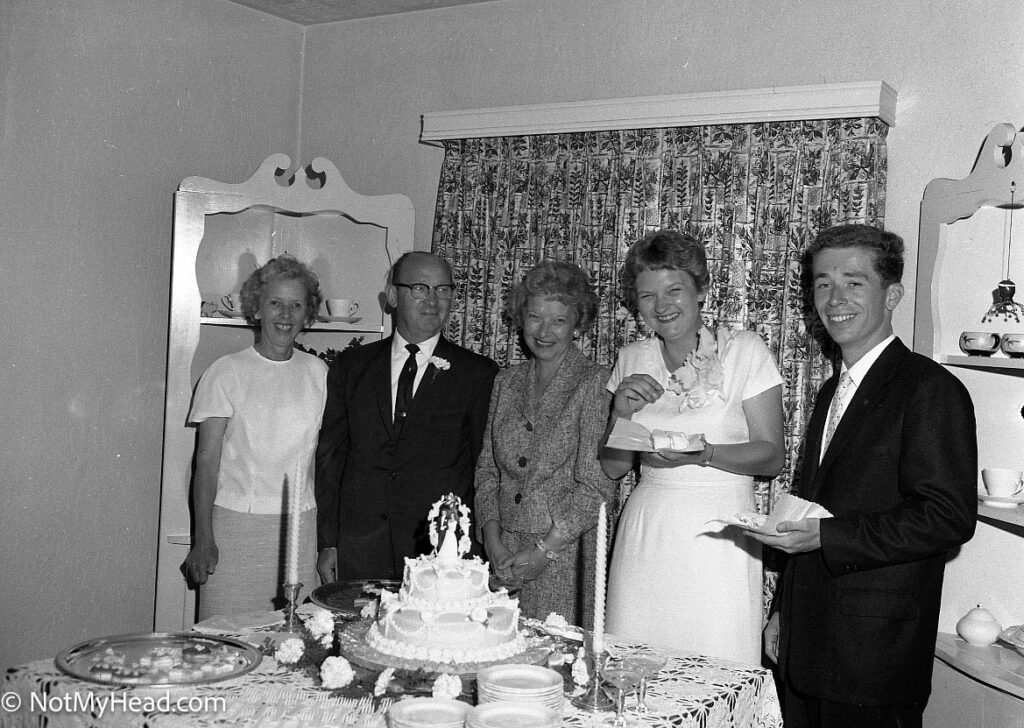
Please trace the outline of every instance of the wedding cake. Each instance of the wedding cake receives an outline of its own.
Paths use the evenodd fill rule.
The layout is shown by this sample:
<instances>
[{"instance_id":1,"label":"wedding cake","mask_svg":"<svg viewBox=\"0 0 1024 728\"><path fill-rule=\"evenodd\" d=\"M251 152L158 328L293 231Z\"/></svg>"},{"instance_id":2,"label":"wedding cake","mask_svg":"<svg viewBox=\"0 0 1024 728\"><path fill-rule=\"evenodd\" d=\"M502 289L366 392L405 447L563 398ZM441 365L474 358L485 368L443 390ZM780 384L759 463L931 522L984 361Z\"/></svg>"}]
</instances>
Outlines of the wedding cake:
<instances>
[{"instance_id":1,"label":"wedding cake","mask_svg":"<svg viewBox=\"0 0 1024 728\"><path fill-rule=\"evenodd\" d=\"M435 551L430 555L406 559L402 585L398 592L383 590L376 617L366 632L367 643L379 652L402 658L429 662L462 664L503 660L525 650L525 642L518 629L519 613L518 600L511 598L505 589L492 593L488 587L488 565L477 557L469 557L469 510L454 494L449 494L433 505L428 517L429 535Z\"/></svg>"}]
</instances>

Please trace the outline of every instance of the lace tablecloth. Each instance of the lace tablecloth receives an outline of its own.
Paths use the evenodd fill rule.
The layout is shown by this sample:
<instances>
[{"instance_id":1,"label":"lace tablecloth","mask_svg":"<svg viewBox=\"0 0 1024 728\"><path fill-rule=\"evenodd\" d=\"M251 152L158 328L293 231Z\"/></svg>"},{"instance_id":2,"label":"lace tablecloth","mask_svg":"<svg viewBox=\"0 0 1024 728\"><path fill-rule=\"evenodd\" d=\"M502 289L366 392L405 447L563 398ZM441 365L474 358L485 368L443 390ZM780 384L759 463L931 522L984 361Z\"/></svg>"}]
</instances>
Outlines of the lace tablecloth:
<instances>
[{"instance_id":1,"label":"lace tablecloth","mask_svg":"<svg viewBox=\"0 0 1024 728\"><path fill-rule=\"evenodd\" d=\"M265 657L255 670L241 677L211 684L170 690L136 689L114 689L69 677L55 667L53 660L41 660L8 670L0 692L0 727L73 728L170 728L232 726L251 728L313 728L343 726L386 728L384 715L393 700L367 697L361 699L339 698L313 685L310 679L277 664L271 657ZM636 726L666 728L781 728L782 720L776 689L770 672L759 667L745 666L692 654L674 654L657 677L651 680L648 692L649 715L637 719ZM599 725L611 714L579 712L566 698L563 726L583 728ZM609 652L620 653L639 646L611 641Z\"/></svg>"}]
</instances>

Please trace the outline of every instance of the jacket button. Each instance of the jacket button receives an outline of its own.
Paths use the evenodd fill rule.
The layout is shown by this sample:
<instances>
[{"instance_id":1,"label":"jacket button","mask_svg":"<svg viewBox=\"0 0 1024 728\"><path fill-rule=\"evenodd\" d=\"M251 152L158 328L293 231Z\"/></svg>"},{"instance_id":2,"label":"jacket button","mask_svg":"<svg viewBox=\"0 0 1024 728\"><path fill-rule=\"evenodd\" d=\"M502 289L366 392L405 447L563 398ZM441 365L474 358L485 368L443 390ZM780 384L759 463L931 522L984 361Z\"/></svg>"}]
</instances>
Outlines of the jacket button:
<instances>
[{"instance_id":1,"label":"jacket button","mask_svg":"<svg viewBox=\"0 0 1024 728\"><path fill-rule=\"evenodd\" d=\"M522 467L526 467L527 463L528 462L526 457L520 457L518 461L519 466Z\"/></svg>"},{"instance_id":2,"label":"jacket button","mask_svg":"<svg viewBox=\"0 0 1024 728\"><path fill-rule=\"evenodd\" d=\"M521 493L517 493L514 498L515 503L517 504L521 503L522 499L522 495Z\"/></svg>"},{"instance_id":3,"label":"jacket button","mask_svg":"<svg viewBox=\"0 0 1024 728\"><path fill-rule=\"evenodd\" d=\"M388 518L387 514L380 514L379 519L382 521L386 521Z\"/></svg>"},{"instance_id":4,"label":"jacket button","mask_svg":"<svg viewBox=\"0 0 1024 728\"><path fill-rule=\"evenodd\" d=\"M532 423L528 422L527 422L525 426L525 429L530 432L532 432L534 428L533 427Z\"/></svg>"},{"instance_id":5,"label":"jacket button","mask_svg":"<svg viewBox=\"0 0 1024 728\"><path fill-rule=\"evenodd\" d=\"M389 479L391 480L395 480L397 477L397 473L391 472L393 473L389 473Z\"/></svg>"}]
</instances>

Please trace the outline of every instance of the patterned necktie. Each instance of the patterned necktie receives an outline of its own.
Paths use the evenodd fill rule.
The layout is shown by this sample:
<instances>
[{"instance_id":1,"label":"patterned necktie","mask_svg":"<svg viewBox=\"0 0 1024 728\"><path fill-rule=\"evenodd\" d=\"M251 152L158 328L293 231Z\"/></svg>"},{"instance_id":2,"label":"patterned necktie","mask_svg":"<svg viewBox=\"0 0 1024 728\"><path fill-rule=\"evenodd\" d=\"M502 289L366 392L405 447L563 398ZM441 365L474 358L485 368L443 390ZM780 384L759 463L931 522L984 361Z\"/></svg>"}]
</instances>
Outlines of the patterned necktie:
<instances>
[{"instance_id":1,"label":"patterned necktie","mask_svg":"<svg viewBox=\"0 0 1024 728\"><path fill-rule=\"evenodd\" d=\"M404 365L398 380L394 421L396 425L402 424L407 413L413 396L413 385L418 367L416 357L419 347L414 344L407 344L405 348L409 351L409 355Z\"/></svg>"},{"instance_id":2,"label":"patterned necktie","mask_svg":"<svg viewBox=\"0 0 1024 728\"><path fill-rule=\"evenodd\" d=\"M848 372L844 372L841 377L840 381L832 400L829 412L829 418L827 428L822 445L822 454L826 451L845 409L844 404L849 390L854 383Z\"/></svg>"}]
</instances>

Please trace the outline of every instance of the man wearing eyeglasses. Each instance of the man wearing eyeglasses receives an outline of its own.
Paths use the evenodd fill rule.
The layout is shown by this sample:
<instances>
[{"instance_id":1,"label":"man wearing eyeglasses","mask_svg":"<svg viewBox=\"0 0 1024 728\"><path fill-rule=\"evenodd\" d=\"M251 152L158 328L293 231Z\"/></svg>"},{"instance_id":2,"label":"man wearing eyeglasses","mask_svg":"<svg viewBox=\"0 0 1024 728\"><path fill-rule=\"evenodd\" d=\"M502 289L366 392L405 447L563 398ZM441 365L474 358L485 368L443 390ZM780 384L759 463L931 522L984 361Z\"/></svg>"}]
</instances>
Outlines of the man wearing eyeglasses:
<instances>
[{"instance_id":1,"label":"man wearing eyeglasses","mask_svg":"<svg viewBox=\"0 0 1024 728\"><path fill-rule=\"evenodd\" d=\"M485 427L496 364L441 337L455 290L450 267L443 259L425 252L409 252L400 257L390 269L384 293L393 315L394 334L384 340L344 351L330 367L327 385L328 393L317 453L316 496L318 511L318 571L324 582L365 578L402 579L405 558L431 551L425 518L432 504L450 491L467 504L473 504L473 475Z\"/></svg>"}]
</instances>

